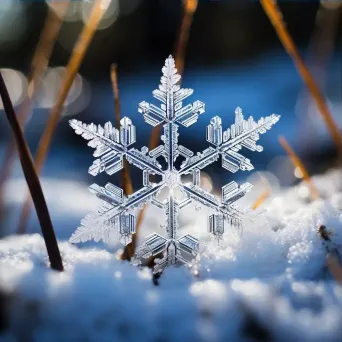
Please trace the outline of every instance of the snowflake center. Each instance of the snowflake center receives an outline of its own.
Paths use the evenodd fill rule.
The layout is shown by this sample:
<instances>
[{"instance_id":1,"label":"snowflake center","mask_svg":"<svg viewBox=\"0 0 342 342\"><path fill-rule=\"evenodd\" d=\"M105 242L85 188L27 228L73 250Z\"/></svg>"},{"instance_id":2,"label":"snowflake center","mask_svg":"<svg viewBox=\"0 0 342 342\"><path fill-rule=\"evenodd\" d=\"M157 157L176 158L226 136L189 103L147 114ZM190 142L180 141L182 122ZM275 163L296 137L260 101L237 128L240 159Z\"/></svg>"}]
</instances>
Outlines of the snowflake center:
<instances>
[{"instance_id":1,"label":"snowflake center","mask_svg":"<svg viewBox=\"0 0 342 342\"><path fill-rule=\"evenodd\" d=\"M163 182L170 188L172 188L176 186L180 183L180 176L178 172L176 171L166 171L164 174L163 178Z\"/></svg>"}]
</instances>

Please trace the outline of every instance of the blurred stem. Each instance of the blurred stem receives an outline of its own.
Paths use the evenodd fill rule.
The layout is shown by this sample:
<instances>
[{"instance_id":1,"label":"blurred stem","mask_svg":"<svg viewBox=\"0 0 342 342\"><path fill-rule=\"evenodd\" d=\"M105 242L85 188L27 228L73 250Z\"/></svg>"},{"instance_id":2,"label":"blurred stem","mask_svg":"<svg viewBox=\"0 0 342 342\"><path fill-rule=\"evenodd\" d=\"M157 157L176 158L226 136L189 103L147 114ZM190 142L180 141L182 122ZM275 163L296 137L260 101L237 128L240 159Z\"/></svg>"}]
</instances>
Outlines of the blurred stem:
<instances>
[{"instance_id":1,"label":"blurred stem","mask_svg":"<svg viewBox=\"0 0 342 342\"><path fill-rule=\"evenodd\" d=\"M338 31L342 8L340 5L339 7L327 8L327 3L321 1L320 6L317 12L314 31L310 40L308 51L307 64L321 89L324 89L326 82L328 65L334 49L335 41ZM316 125L313 123L314 117L310 111L310 105L312 101L312 97L308 94L307 89L303 89L298 96L297 104L300 105L301 116L303 124L305 121L308 133L307 137L303 142L306 148L312 150L317 141L313 138L318 134Z\"/></svg>"},{"instance_id":2,"label":"blurred stem","mask_svg":"<svg viewBox=\"0 0 342 342\"><path fill-rule=\"evenodd\" d=\"M38 175L37 171L36 171L33 159L26 141L24 135L23 131L15 113L14 109L1 73L0 74L0 92L5 112L15 138L23 171L34 203L41 228L43 237L45 242L52 270L63 271L63 264L53 227Z\"/></svg>"},{"instance_id":3,"label":"blurred stem","mask_svg":"<svg viewBox=\"0 0 342 342\"><path fill-rule=\"evenodd\" d=\"M119 131L120 129L121 106L120 101L119 91L118 84L117 67L116 63L111 66L111 78L113 90L115 107L115 117L116 127ZM133 193L133 189L131 177L130 178L129 164L126 159L125 161L124 159L123 166L123 170L121 174L121 185L123 189L126 196L127 196Z\"/></svg>"},{"instance_id":4,"label":"blurred stem","mask_svg":"<svg viewBox=\"0 0 342 342\"><path fill-rule=\"evenodd\" d=\"M272 187L267 178L262 175L263 174L258 173L261 181L265 186L266 188L260 195L253 204L252 207L253 210L255 210L260 207L267 198L271 195L272 191Z\"/></svg>"},{"instance_id":5,"label":"blurred stem","mask_svg":"<svg viewBox=\"0 0 342 342\"><path fill-rule=\"evenodd\" d=\"M263 191L253 204L252 207L253 210L255 210L260 207L267 198L271 195L271 191L270 190L266 190L264 191Z\"/></svg>"},{"instance_id":6,"label":"blurred stem","mask_svg":"<svg viewBox=\"0 0 342 342\"><path fill-rule=\"evenodd\" d=\"M19 108L18 121L24 127L32 110L32 106L35 100L43 78L49 63L50 58L63 22L64 17L68 7L68 1L63 1L55 0L50 3L48 12L41 35L32 60L30 73L28 77L28 93ZM16 158L15 138L12 137L5 151L3 164L0 170L0 212L4 207L4 191L5 184L9 178ZM58 15L56 12L58 9Z\"/></svg>"},{"instance_id":7,"label":"blurred stem","mask_svg":"<svg viewBox=\"0 0 342 342\"><path fill-rule=\"evenodd\" d=\"M102 17L107 8L104 0L97 0L93 6L89 19L85 24L73 51L65 72L60 92L56 103L52 109L46 126L39 143L35 158L35 162L38 174L40 173L49 149L53 135L63 111L64 105L75 77L77 75L79 68ZM27 197L20 216L18 228L18 233L24 233L29 216L31 205L31 199L29 195Z\"/></svg>"},{"instance_id":8,"label":"blurred stem","mask_svg":"<svg viewBox=\"0 0 342 342\"><path fill-rule=\"evenodd\" d=\"M297 166L301 172L302 173L304 182L307 184L310 190L312 200L315 200L319 198L319 194L316 188L312 182L312 180L309 174L304 165L300 159L288 143L287 141L284 137L280 136L279 141L282 146L288 154L292 163L295 169Z\"/></svg>"},{"instance_id":9,"label":"blurred stem","mask_svg":"<svg viewBox=\"0 0 342 342\"><path fill-rule=\"evenodd\" d=\"M281 12L275 0L259 0L265 12L269 18L277 34L285 49L292 59L299 73L314 99L321 114L336 145L340 159L342 159L342 138L338 128L328 107L327 103L316 82L312 75L310 73L299 53L289 33L283 20Z\"/></svg>"},{"instance_id":10,"label":"blurred stem","mask_svg":"<svg viewBox=\"0 0 342 342\"><path fill-rule=\"evenodd\" d=\"M336 281L342 286L342 268L339 261L337 256L336 255L336 254L329 253L326 258L326 260L327 266L331 274Z\"/></svg>"},{"instance_id":11,"label":"blurred stem","mask_svg":"<svg viewBox=\"0 0 342 342\"><path fill-rule=\"evenodd\" d=\"M193 17L198 5L198 0L184 0L184 14L183 18L179 32L178 40L176 44L175 53L175 64L178 71L181 76L183 74L185 55L186 48L188 44Z\"/></svg>"},{"instance_id":12,"label":"blurred stem","mask_svg":"<svg viewBox=\"0 0 342 342\"><path fill-rule=\"evenodd\" d=\"M115 108L115 120L116 128L119 129L120 129L121 110L121 106L119 93L118 82L117 70L117 66L116 64L112 64L111 67L111 78L113 91Z\"/></svg>"}]
</instances>

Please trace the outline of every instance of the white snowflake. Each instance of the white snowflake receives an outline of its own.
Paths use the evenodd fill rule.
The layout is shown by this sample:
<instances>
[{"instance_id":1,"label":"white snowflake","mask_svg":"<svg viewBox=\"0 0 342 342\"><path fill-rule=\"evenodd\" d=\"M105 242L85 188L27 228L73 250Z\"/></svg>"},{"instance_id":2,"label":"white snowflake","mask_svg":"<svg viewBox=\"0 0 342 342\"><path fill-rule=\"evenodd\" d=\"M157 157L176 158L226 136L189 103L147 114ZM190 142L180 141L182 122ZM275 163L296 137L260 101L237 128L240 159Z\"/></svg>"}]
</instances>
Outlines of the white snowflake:
<instances>
[{"instance_id":1,"label":"white snowflake","mask_svg":"<svg viewBox=\"0 0 342 342\"><path fill-rule=\"evenodd\" d=\"M77 243L93 239L107 241L114 231L119 233L124 244L128 244L135 231L135 217L130 210L141 206L148 202L166 211L166 238L156 233L149 235L138 249L135 257L139 260L146 259L152 256L157 257L154 272L161 272L166 266L186 264L196 256L200 243L195 237L188 235L177 237L179 211L193 202L208 207L215 212L209 217L208 230L212 234L220 240L225 230L225 223L234 226L240 226L244 212L238 208L235 202L249 191L253 185L246 183L239 185L233 181L223 187L221 200L200 187L200 170L222 157L222 167L233 173L239 170L252 170L253 166L250 161L239 153L242 146L261 153L262 147L256 144L260 134L265 133L281 116L273 114L256 122L250 117L245 121L240 107L235 110L235 124L223 132L221 119L217 116L211 119L207 129L207 141L213 145L196 155L184 146L178 144L178 124L188 127L197 122L198 116L206 111L204 103L196 101L183 107L182 101L194 93L192 89L181 89L178 83L181 78L175 67L174 59L170 55L162 69L163 74L159 88L153 91L154 97L162 103L160 107L143 101L139 105L139 112L143 114L146 122L153 126L163 124L163 134L161 138L163 144L150 151L144 146L140 151L130 146L136 141L136 130L130 119L125 116L121 121L120 131L107 122L104 127L91 124L87 125L77 120L71 120L70 124L76 133L89 141L88 145L96 149L93 155L98 158L89 169L89 173L95 176L104 170L109 176L122 169L124 156L131 164L143 170L143 188L126 197L122 189L110 183L103 187L93 184L89 190L102 200L102 205L98 210L88 215L81 221L81 225L71 237L70 242ZM157 196L164 187L168 187L168 197L162 201ZM181 175L192 174L192 182L186 184L181 181ZM178 170L174 164L179 155L185 159ZM163 179L157 183L150 181L150 175L159 175ZM159 156L166 160L167 167L163 168L158 161ZM182 193L182 200L176 195L177 191Z\"/></svg>"}]
</instances>

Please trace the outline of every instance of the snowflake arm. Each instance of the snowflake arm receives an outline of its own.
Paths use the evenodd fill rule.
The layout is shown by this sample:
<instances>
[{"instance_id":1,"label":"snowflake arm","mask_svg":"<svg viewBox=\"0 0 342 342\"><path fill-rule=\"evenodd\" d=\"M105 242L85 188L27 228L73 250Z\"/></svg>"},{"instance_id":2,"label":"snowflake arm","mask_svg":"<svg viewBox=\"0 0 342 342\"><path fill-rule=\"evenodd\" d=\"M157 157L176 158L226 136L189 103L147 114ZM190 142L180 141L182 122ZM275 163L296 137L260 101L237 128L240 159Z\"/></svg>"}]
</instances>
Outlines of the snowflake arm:
<instances>
[{"instance_id":1,"label":"snowflake arm","mask_svg":"<svg viewBox=\"0 0 342 342\"><path fill-rule=\"evenodd\" d=\"M193 185L189 186L184 186L183 189L192 200L206 207L213 209L218 213L222 214L223 216L231 225L238 226L242 223L243 219L244 212L240 212L237 206L234 207L233 204L238 199L244 195L250 188L245 187L241 186L239 192L237 192L233 195L232 193L230 200L225 202L225 201L220 202L216 196L212 195L198 186ZM248 183L244 183L247 185Z\"/></svg>"},{"instance_id":2,"label":"snowflake arm","mask_svg":"<svg viewBox=\"0 0 342 342\"><path fill-rule=\"evenodd\" d=\"M260 137L260 134L264 134L268 130L279 120L280 116L275 114L273 114L265 118L262 118L256 123L253 118L249 116L248 120L244 120L241 108L238 107L235 112L235 123L223 133L222 128L222 123L221 118L217 116L211 119L210 123L207 127L207 141L216 146L216 150L222 155L222 167L233 173L234 173L240 169L249 171L255 168L248 159L237 152L243 147L245 147L253 151L261 152L263 150L262 146L256 144Z\"/></svg>"},{"instance_id":3,"label":"snowflake arm","mask_svg":"<svg viewBox=\"0 0 342 342\"><path fill-rule=\"evenodd\" d=\"M184 89L179 87L178 83L181 77L177 72L174 59L170 56L166 60L162 72L163 74L161 78L159 88L153 91L153 96L162 103L160 108L143 100L139 105L139 112L143 114L146 122L154 127L164 122L176 122L185 126L188 127L197 121L199 115L205 112L205 105L201 101L197 101L182 108L182 101L194 93L192 89Z\"/></svg>"},{"instance_id":4,"label":"snowflake arm","mask_svg":"<svg viewBox=\"0 0 342 342\"><path fill-rule=\"evenodd\" d=\"M134 148L133 148L128 151L127 150L126 157L127 161L142 170L149 170L151 174L157 174L162 175L161 165L158 162L155 158L150 157L144 153Z\"/></svg>"},{"instance_id":5,"label":"snowflake arm","mask_svg":"<svg viewBox=\"0 0 342 342\"><path fill-rule=\"evenodd\" d=\"M166 226L166 230L169 239L175 239L176 237L176 233L179 226L178 223L178 217L179 209L178 204L174 197L173 196L169 196L168 201L166 207L166 215L167 219Z\"/></svg>"},{"instance_id":6,"label":"snowflake arm","mask_svg":"<svg viewBox=\"0 0 342 342\"><path fill-rule=\"evenodd\" d=\"M219 151L211 147L209 147L202 152L197 153L197 155L191 157L186 159L181 166L181 170L179 171L181 175L190 173L197 169L202 169L208 166L217 160L218 160L219 156Z\"/></svg>"},{"instance_id":7,"label":"snowflake arm","mask_svg":"<svg viewBox=\"0 0 342 342\"><path fill-rule=\"evenodd\" d=\"M125 208L127 209L131 209L139 207L141 207L146 203L152 201L153 199L158 193L162 188L165 185L162 183L157 183L159 184L154 184L150 186L147 186L135 192L131 195L130 194L125 202Z\"/></svg>"},{"instance_id":8,"label":"snowflake arm","mask_svg":"<svg viewBox=\"0 0 342 342\"><path fill-rule=\"evenodd\" d=\"M124 148L119 143L119 132L109 121L103 127L99 125L97 126L92 123L88 125L78 120L73 119L69 121L70 126L74 129L76 134L81 135L84 139L89 140L88 146L95 148L94 156L101 158L95 160L89 169L89 173L95 176L99 173L105 171L110 175L116 172L122 168L122 155L124 152Z\"/></svg>"},{"instance_id":9,"label":"snowflake arm","mask_svg":"<svg viewBox=\"0 0 342 342\"><path fill-rule=\"evenodd\" d=\"M138 111L143 114L145 122L149 124L154 127L166 120L166 118L165 105L162 105L162 109L152 104L151 104L144 101L139 104ZM155 98L159 99L161 98L157 97Z\"/></svg>"},{"instance_id":10,"label":"snowflake arm","mask_svg":"<svg viewBox=\"0 0 342 342\"><path fill-rule=\"evenodd\" d=\"M124 198L122 190L109 182L105 187L101 187L96 184L90 185L89 190L102 200L102 204L97 211L89 214L81 221L81 225L71 237L69 242L76 243L91 240L108 242L113 235L114 230L123 237L122 242L127 245L131 240L131 234L135 233L135 219L134 215L127 213L127 210L140 207L151 199L161 188L163 184L159 184L143 188L126 199Z\"/></svg>"},{"instance_id":11,"label":"snowflake arm","mask_svg":"<svg viewBox=\"0 0 342 342\"><path fill-rule=\"evenodd\" d=\"M81 225L72 235L69 240L70 243L74 243L85 242L91 240L97 242L101 240L105 242L109 242L112 235L116 228L114 224L116 218L119 213L115 212L115 214L112 212L111 215L111 220L104 219L104 215L109 211L111 211L114 207L102 205L98 210L88 214L81 221Z\"/></svg>"},{"instance_id":12,"label":"snowflake arm","mask_svg":"<svg viewBox=\"0 0 342 342\"><path fill-rule=\"evenodd\" d=\"M223 133L222 130L222 120L217 116L213 118L207 128L207 140L214 145L216 145L216 148L210 147L194 156L187 158L181 167L180 174L186 174L190 173L197 169L202 169L219 159L220 153L222 156L222 166L229 171L234 173L238 170L251 170L254 168L249 159L238 153L241 148L245 147L253 151L262 152L262 147L255 142L259 139L259 134L265 133L274 124L279 120L280 116L274 114L255 122L251 116L248 120L244 120L241 109L237 107L235 123Z\"/></svg>"},{"instance_id":13,"label":"snowflake arm","mask_svg":"<svg viewBox=\"0 0 342 342\"><path fill-rule=\"evenodd\" d=\"M190 185L190 186L183 185L183 189L188 196L195 201L200 204L210 208L213 209L217 210L217 209L220 205L219 201L216 196L212 195L198 186L194 185Z\"/></svg>"},{"instance_id":14,"label":"snowflake arm","mask_svg":"<svg viewBox=\"0 0 342 342\"><path fill-rule=\"evenodd\" d=\"M200 101L196 101L192 104L189 104L181 109L182 102L175 106L176 111L175 116L175 121L183 125L183 126L188 127L197 122L198 118L199 115L204 113L205 111L205 105ZM177 110L179 106L180 110Z\"/></svg>"},{"instance_id":15,"label":"snowflake arm","mask_svg":"<svg viewBox=\"0 0 342 342\"><path fill-rule=\"evenodd\" d=\"M139 248L136 254L136 258L140 260L149 258L152 256L156 257L155 262L154 273L161 273L166 267L185 264L194 258L198 251L199 245L199 241L195 238L189 235L186 235L180 238L176 239L176 235L178 226L178 221L179 203L173 196L172 191L166 203L166 230L168 237L165 238L155 233L147 237L144 242Z\"/></svg>"},{"instance_id":16,"label":"snowflake arm","mask_svg":"<svg viewBox=\"0 0 342 342\"><path fill-rule=\"evenodd\" d=\"M244 120L241 108L238 107L235 112L236 116L235 119L235 123L228 129L223 134L223 142L221 149L225 151L229 150L235 147L241 148L242 146L247 148L253 151L262 152L263 150L262 146L255 144L259 139L259 134L263 134L272 127L275 123L279 121L280 115L273 114L264 118L259 119L256 123L251 115L248 120Z\"/></svg>"},{"instance_id":17,"label":"snowflake arm","mask_svg":"<svg viewBox=\"0 0 342 342\"><path fill-rule=\"evenodd\" d=\"M89 190L97 196L101 201L101 206L95 211L89 214L81 221L81 225L72 236L69 241L73 243L84 242L92 239L96 241L104 240L104 242L108 242L113 235L113 232L118 232L123 238L125 245L131 241L131 234L135 232L135 219L133 215L126 213L126 209L123 205L124 201L122 189L117 187L111 183L107 183L106 187L101 187L96 184L90 185Z\"/></svg>"},{"instance_id":18,"label":"snowflake arm","mask_svg":"<svg viewBox=\"0 0 342 342\"><path fill-rule=\"evenodd\" d=\"M123 156L126 155L126 159L131 163L143 170L148 170L153 174L162 174L161 166L155 159L150 157L134 148L127 151L126 147L134 143L136 138L135 127L129 119L125 117L120 122L120 131L114 127L109 121L103 127L99 125L97 126L92 123L88 125L79 121L74 119L69 121L70 126L75 130L76 134L81 135L84 139L89 140L88 146L95 148L94 157L101 157L95 160L89 169L89 173L94 176L104 171L108 174L111 175L122 169L123 165Z\"/></svg>"},{"instance_id":19,"label":"snowflake arm","mask_svg":"<svg viewBox=\"0 0 342 342\"><path fill-rule=\"evenodd\" d=\"M164 143L164 157L168 164L168 170L172 171L174 168L173 166L175 161L179 154L178 149L178 126L171 122L164 125L164 134L162 137L162 139Z\"/></svg>"}]
</instances>

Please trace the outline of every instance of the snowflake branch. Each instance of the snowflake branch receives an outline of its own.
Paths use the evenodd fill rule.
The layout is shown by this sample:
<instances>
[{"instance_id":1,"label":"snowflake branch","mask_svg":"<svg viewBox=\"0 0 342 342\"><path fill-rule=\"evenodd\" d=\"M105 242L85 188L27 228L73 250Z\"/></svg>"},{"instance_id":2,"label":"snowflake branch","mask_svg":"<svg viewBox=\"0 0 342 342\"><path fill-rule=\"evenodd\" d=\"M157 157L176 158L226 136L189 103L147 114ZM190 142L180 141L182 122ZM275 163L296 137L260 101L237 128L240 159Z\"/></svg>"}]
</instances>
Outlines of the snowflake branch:
<instances>
[{"instance_id":1,"label":"snowflake branch","mask_svg":"<svg viewBox=\"0 0 342 342\"><path fill-rule=\"evenodd\" d=\"M260 119L257 124L251 116L248 120L243 120L243 116L242 118L243 122L248 122L252 128L245 131L241 134L230 140L224 142L220 148L221 152L225 152L234 148L238 147L238 149L242 148L238 145L242 144L243 146L253 150L251 145L245 142L248 138L255 141L259 140L258 134L262 134L271 128L271 126L277 122L280 118L280 115L273 114L265 118ZM236 116L239 116L239 107L237 110Z\"/></svg>"},{"instance_id":2,"label":"snowflake branch","mask_svg":"<svg viewBox=\"0 0 342 342\"><path fill-rule=\"evenodd\" d=\"M212 195L206 191L199 187L193 185L189 187L184 185L183 184L183 189L189 196L192 199L198 203L204 205L217 211L223 214L226 220L227 220L234 225L239 225L242 221L244 213L239 211L238 209L234 207L231 203L228 205L224 203L220 203L216 196Z\"/></svg>"},{"instance_id":3,"label":"snowflake branch","mask_svg":"<svg viewBox=\"0 0 342 342\"><path fill-rule=\"evenodd\" d=\"M201 152L194 156L189 158L183 163L179 172L181 176L182 175L187 174L192 172L196 169L202 169L206 167L216 161L219 157L219 151L211 147L210 147Z\"/></svg>"},{"instance_id":4,"label":"snowflake branch","mask_svg":"<svg viewBox=\"0 0 342 342\"><path fill-rule=\"evenodd\" d=\"M126 210L135 208L141 206L152 199L153 196L159 192L164 185L161 181L160 183L156 184L152 185L154 186L145 187L137 191L131 195L127 198L124 204Z\"/></svg>"},{"instance_id":5,"label":"snowflake branch","mask_svg":"<svg viewBox=\"0 0 342 342\"><path fill-rule=\"evenodd\" d=\"M127 161L142 170L146 170L146 169L150 170L152 174L157 174L162 175L163 173L161 166L155 158L152 158L148 156L140 151L134 148L133 148L126 152L126 157Z\"/></svg>"}]
</instances>

